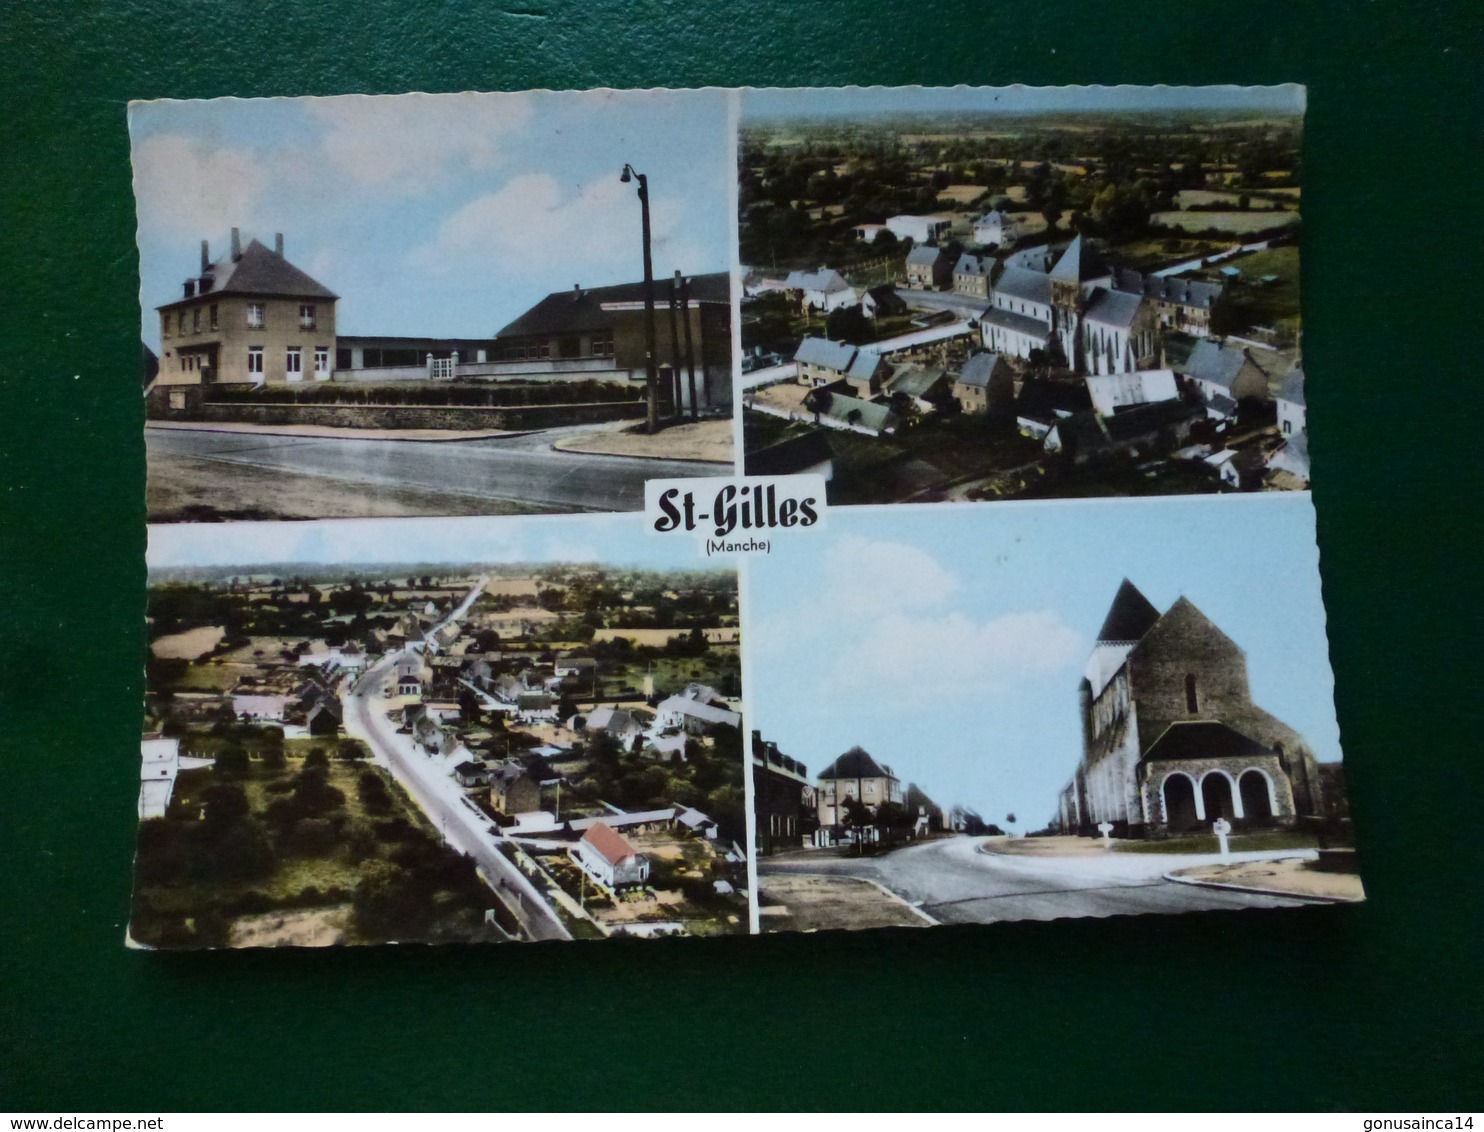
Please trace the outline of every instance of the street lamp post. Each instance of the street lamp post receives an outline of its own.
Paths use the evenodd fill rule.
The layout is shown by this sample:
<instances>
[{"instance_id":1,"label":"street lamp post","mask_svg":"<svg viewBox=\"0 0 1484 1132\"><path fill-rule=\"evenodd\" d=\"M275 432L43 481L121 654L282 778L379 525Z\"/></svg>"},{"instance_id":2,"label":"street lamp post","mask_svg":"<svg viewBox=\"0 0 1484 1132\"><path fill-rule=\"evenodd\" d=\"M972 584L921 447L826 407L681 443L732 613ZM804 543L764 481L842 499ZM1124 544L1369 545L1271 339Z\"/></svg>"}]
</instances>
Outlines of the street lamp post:
<instances>
[{"instance_id":1,"label":"street lamp post","mask_svg":"<svg viewBox=\"0 0 1484 1132\"><path fill-rule=\"evenodd\" d=\"M645 174L639 173L626 163L623 168L620 179L623 184L637 179L638 185L637 194L641 205L645 317L645 344L647 407L647 432L654 433L658 428L658 386L655 354L656 344L653 273L651 251L651 235L648 182Z\"/></svg>"}]
</instances>

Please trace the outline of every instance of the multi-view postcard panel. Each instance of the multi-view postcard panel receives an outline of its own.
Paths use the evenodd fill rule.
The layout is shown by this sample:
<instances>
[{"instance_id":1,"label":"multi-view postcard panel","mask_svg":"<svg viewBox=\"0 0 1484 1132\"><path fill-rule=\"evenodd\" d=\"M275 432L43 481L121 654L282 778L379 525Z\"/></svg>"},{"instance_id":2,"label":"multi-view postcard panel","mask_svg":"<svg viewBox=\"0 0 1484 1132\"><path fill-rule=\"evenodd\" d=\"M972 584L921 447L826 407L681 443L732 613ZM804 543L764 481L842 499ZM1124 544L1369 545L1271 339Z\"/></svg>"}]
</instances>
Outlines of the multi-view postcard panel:
<instances>
[{"instance_id":1,"label":"multi-view postcard panel","mask_svg":"<svg viewBox=\"0 0 1484 1132\"><path fill-rule=\"evenodd\" d=\"M1301 87L549 92L135 104L130 110L139 216L150 518L147 679L132 944L152 948L588 939L804 931L1332 903L1361 900L1333 702L1310 496L1298 291Z\"/></svg>"}]
</instances>

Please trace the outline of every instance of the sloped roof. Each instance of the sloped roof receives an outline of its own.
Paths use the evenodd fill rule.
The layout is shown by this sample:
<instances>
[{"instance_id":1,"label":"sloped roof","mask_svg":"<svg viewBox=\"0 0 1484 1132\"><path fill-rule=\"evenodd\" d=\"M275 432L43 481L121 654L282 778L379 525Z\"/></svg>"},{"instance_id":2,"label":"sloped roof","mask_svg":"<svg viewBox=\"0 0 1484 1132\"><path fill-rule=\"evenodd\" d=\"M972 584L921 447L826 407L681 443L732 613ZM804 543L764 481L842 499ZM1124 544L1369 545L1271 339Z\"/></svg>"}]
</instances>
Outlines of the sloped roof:
<instances>
[{"instance_id":1,"label":"sloped roof","mask_svg":"<svg viewBox=\"0 0 1484 1132\"><path fill-rule=\"evenodd\" d=\"M234 261L230 254L217 260L202 276L212 276L212 285L203 293L208 297L216 295L239 295L337 300L336 294L254 238ZM197 295L161 305L161 310L183 303L195 302L203 296Z\"/></svg>"},{"instance_id":2,"label":"sloped roof","mask_svg":"<svg viewBox=\"0 0 1484 1132\"><path fill-rule=\"evenodd\" d=\"M851 289L848 282L834 269L821 269L814 272L792 271L785 280L785 288L797 290L819 290L829 294Z\"/></svg>"},{"instance_id":3,"label":"sloped roof","mask_svg":"<svg viewBox=\"0 0 1484 1132\"><path fill-rule=\"evenodd\" d=\"M844 371L845 376L859 380L869 380L875 375L876 371L882 360L881 356L873 351L863 349L858 351L853 359Z\"/></svg>"},{"instance_id":4,"label":"sloped roof","mask_svg":"<svg viewBox=\"0 0 1484 1132\"><path fill-rule=\"evenodd\" d=\"M1071 241L1049 273L1049 278L1061 281L1081 282L1107 275L1109 270L1103 260L1090 247L1086 246L1080 234Z\"/></svg>"},{"instance_id":5,"label":"sloped roof","mask_svg":"<svg viewBox=\"0 0 1484 1132\"><path fill-rule=\"evenodd\" d=\"M917 245L909 252L905 262L910 265L932 266L938 263L946 254L940 247L926 245Z\"/></svg>"},{"instance_id":6,"label":"sloped roof","mask_svg":"<svg viewBox=\"0 0 1484 1132\"><path fill-rule=\"evenodd\" d=\"M1085 316L1087 320L1118 328L1126 328L1131 326L1143 301L1142 296L1125 292L1098 288L1087 308Z\"/></svg>"},{"instance_id":7,"label":"sloped roof","mask_svg":"<svg viewBox=\"0 0 1484 1132\"><path fill-rule=\"evenodd\" d=\"M998 326L1004 329L1035 337L1043 341L1047 340L1051 333L1050 323L1014 312L992 307L986 310L980 317L980 322Z\"/></svg>"},{"instance_id":8,"label":"sloped roof","mask_svg":"<svg viewBox=\"0 0 1484 1132\"><path fill-rule=\"evenodd\" d=\"M1286 375L1278 392L1277 399L1301 406L1306 405L1304 386L1304 373L1301 363L1295 362Z\"/></svg>"},{"instance_id":9,"label":"sloped roof","mask_svg":"<svg viewBox=\"0 0 1484 1132\"><path fill-rule=\"evenodd\" d=\"M1222 284L1197 279L1143 274L1131 268L1113 267L1112 271L1113 285L1115 289L1165 301L1209 310L1223 292Z\"/></svg>"},{"instance_id":10,"label":"sloped roof","mask_svg":"<svg viewBox=\"0 0 1484 1132\"><path fill-rule=\"evenodd\" d=\"M1044 273L1017 266L1007 266L994 286L994 293L1044 305L1051 305L1051 291L1050 276Z\"/></svg>"},{"instance_id":11,"label":"sloped roof","mask_svg":"<svg viewBox=\"0 0 1484 1132\"><path fill-rule=\"evenodd\" d=\"M981 352L968 358L956 379L958 384L986 389L1000 361L1000 355L996 353L987 353Z\"/></svg>"},{"instance_id":12,"label":"sloped roof","mask_svg":"<svg viewBox=\"0 0 1484 1132\"><path fill-rule=\"evenodd\" d=\"M844 753L819 772L818 778L822 780L833 779L849 779L883 777L894 777L889 770L881 765L863 748L856 746Z\"/></svg>"},{"instance_id":13,"label":"sloped roof","mask_svg":"<svg viewBox=\"0 0 1484 1132\"><path fill-rule=\"evenodd\" d=\"M624 860L638 855L633 846L619 833L603 822L599 821L591 826L583 836L582 841L593 849L608 863L616 866Z\"/></svg>"},{"instance_id":14,"label":"sloped roof","mask_svg":"<svg viewBox=\"0 0 1484 1132\"><path fill-rule=\"evenodd\" d=\"M892 393L902 393L912 397L925 397L947 377L945 371L939 368L911 365L899 368L888 381L887 388Z\"/></svg>"},{"instance_id":15,"label":"sloped roof","mask_svg":"<svg viewBox=\"0 0 1484 1132\"><path fill-rule=\"evenodd\" d=\"M954 268L954 275L986 276L989 274L989 268L991 261L969 253L964 253L959 258Z\"/></svg>"},{"instance_id":16,"label":"sloped roof","mask_svg":"<svg viewBox=\"0 0 1484 1132\"><path fill-rule=\"evenodd\" d=\"M1128 578L1124 578L1120 585L1097 637L1098 642L1117 642L1138 641L1159 619L1160 615L1157 609Z\"/></svg>"},{"instance_id":17,"label":"sloped roof","mask_svg":"<svg viewBox=\"0 0 1484 1132\"><path fill-rule=\"evenodd\" d=\"M1005 224L1009 219L1006 214L999 210L995 209L988 212L974 221L975 226L994 224Z\"/></svg>"},{"instance_id":18,"label":"sloped roof","mask_svg":"<svg viewBox=\"0 0 1484 1132\"><path fill-rule=\"evenodd\" d=\"M1043 274L1048 273L1055 258L1054 250L1048 245L1037 245L1016 251L1004 260L1006 268L1014 267L1031 270Z\"/></svg>"},{"instance_id":19,"label":"sloped roof","mask_svg":"<svg viewBox=\"0 0 1484 1132\"><path fill-rule=\"evenodd\" d=\"M740 723L740 715L727 709L717 707L702 701L682 696L672 695L658 705L658 711L674 711L713 724L722 724L735 727Z\"/></svg>"},{"instance_id":20,"label":"sloped roof","mask_svg":"<svg viewBox=\"0 0 1484 1132\"><path fill-rule=\"evenodd\" d=\"M1186 759L1276 757L1274 751L1225 723L1213 721L1177 721L1169 725L1143 755L1143 760L1181 760Z\"/></svg>"},{"instance_id":21,"label":"sloped roof","mask_svg":"<svg viewBox=\"0 0 1484 1132\"><path fill-rule=\"evenodd\" d=\"M1248 358L1247 350L1239 345L1223 345L1209 338L1204 338L1197 341L1184 365L1184 372L1198 380L1214 384L1230 389Z\"/></svg>"},{"instance_id":22,"label":"sloped roof","mask_svg":"<svg viewBox=\"0 0 1484 1132\"><path fill-rule=\"evenodd\" d=\"M858 351L855 346L821 337L809 337L804 339L796 351L794 358L795 362L815 365L843 372L852 364Z\"/></svg>"},{"instance_id":23,"label":"sloped roof","mask_svg":"<svg viewBox=\"0 0 1484 1132\"><path fill-rule=\"evenodd\" d=\"M889 406L841 394L832 392L828 407L820 410L823 415L848 423L879 431L895 426L897 419Z\"/></svg>"},{"instance_id":24,"label":"sloped roof","mask_svg":"<svg viewBox=\"0 0 1484 1132\"><path fill-rule=\"evenodd\" d=\"M497 332L496 338L520 337L535 334L568 333L607 328L613 325L613 312L603 310L604 304L630 304L644 302L643 281L588 289L574 289L551 293ZM719 272L690 276L690 299L692 303L730 303L730 273ZM668 282L657 279L654 289L657 308L668 302Z\"/></svg>"}]
</instances>

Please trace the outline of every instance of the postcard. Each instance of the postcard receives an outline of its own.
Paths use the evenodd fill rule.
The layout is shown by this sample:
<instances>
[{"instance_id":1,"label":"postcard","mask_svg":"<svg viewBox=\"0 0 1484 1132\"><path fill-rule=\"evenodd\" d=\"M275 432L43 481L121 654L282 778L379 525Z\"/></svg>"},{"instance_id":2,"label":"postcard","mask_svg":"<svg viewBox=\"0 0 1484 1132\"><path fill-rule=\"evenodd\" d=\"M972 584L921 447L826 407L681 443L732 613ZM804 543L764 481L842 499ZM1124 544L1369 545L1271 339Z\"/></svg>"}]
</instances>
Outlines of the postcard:
<instances>
[{"instance_id":1,"label":"postcard","mask_svg":"<svg viewBox=\"0 0 1484 1132\"><path fill-rule=\"evenodd\" d=\"M1362 899L1326 642L1312 499L1299 282L1302 86L588 91L151 102L129 108L139 225L149 521L148 650L130 946L148 949L584 940L865 929L1352 903Z\"/></svg>"}]
</instances>

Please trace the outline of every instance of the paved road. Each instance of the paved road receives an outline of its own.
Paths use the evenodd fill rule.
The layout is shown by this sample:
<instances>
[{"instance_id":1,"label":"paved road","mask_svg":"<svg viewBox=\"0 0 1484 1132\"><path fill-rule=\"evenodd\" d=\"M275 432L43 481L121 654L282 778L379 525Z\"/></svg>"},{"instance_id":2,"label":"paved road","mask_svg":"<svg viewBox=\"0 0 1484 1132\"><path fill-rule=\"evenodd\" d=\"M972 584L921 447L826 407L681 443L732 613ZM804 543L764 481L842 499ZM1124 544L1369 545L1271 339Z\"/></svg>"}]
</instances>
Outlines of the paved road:
<instances>
[{"instance_id":1,"label":"paved road","mask_svg":"<svg viewBox=\"0 0 1484 1132\"><path fill-rule=\"evenodd\" d=\"M597 455L552 450L553 440L588 434L595 426L578 426L501 439L432 442L310 438L180 430L146 430L147 451L226 464L285 470L360 485L415 488L435 494L520 502L559 511L642 511L645 479L719 475L718 464Z\"/></svg>"},{"instance_id":2,"label":"paved road","mask_svg":"<svg viewBox=\"0 0 1484 1132\"><path fill-rule=\"evenodd\" d=\"M760 859L759 867L765 879L768 873L828 873L864 877L880 883L940 922L952 923L1055 919L1061 917L1262 907L1297 907L1306 901L1211 889L1163 881L1160 874L1210 859L1141 854L1111 854L1106 857L1033 858L978 852L982 839L959 837L912 846L875 858L825 858L802 854Z\"/></svg>"},{"instance_id":3,"label":"paved road","mask_svg":"<svg viewBox=\"0 0 1484 1132\"><path fill-rule=\"evenodd\" d=\"M497 848L500 840L489 818L470 803L443 763L427 755L407 736L398 734L384 711L382 690L405 651L389 653L343 694L345 732L370 744L377 763L387 767L453 848L474 859L490 884L519 918L529 939L571 939L568 931L529 880Z\"/></svg>"}]
</instances>

